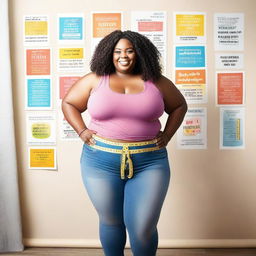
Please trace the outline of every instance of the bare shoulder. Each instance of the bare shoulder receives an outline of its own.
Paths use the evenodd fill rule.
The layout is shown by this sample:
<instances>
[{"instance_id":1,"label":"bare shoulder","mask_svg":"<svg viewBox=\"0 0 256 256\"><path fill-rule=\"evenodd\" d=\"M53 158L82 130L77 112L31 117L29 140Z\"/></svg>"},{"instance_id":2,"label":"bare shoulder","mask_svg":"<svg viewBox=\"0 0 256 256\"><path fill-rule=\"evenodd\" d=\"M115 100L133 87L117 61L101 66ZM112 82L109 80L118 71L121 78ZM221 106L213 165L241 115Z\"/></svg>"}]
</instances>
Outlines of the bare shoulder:
<instances>
[{"instance_id":1,"label":"bare shoulder","mask_svg":"<svg viewBox=\"0 0 256 256\"><path fill-rule=\"evenodd\" d=\"M90 95L92 89L96 87L99 83L100 77L98 76L94 73L88 73L82 77L74 84L72 86L65 96L63 100L64 104L66 102L71 104L75 106L80 110L84 110L86 106L85 106L88 99Z\"/></svg>"},{"instance_id":2,"label":"bare shoulder","mask_svg":"<svg viewBox=\"0 0 256 256\"><path fill-rule=\"evenodd\" d=\"M164 95L169 92L177 89L173 82L169 79L166 77L162 75L155 83L156 85L163 95Z\"/></svg>"},{"instance_id":3,"label":"bare shoulder","mask_svg":"<svg viewBox=\"0 0 256 256\"><path fill-rule=\"evenodd\" d=\"M92 72L89 73L80 78L75 84L76 87L84 88L86 90L90 90L96 87L98 84L100 80L100 76L99 76Z\"/></svg>"}]
</instances>

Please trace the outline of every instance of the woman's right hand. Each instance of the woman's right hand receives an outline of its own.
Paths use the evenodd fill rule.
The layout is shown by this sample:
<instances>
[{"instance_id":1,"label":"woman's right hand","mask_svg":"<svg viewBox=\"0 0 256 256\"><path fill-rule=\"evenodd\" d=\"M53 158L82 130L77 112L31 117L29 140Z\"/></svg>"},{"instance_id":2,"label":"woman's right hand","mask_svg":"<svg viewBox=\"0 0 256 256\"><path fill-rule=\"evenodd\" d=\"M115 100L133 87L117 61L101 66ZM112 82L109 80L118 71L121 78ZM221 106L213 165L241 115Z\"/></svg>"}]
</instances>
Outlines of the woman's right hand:
<instances>
[{"instance_id":1,"label":"woman's right hand","mask_svg":"<svg viewBox=\"0 0 256 256\"><path fill-rule=\"evenodd\" d=\"M92 136L94 135L92 134L96 134L96 131L91 130L87 128L88 129L86 129L81 133L79 137L88 145L94 145L95 143L95 141Z\"/></svg>"}]
</instances>

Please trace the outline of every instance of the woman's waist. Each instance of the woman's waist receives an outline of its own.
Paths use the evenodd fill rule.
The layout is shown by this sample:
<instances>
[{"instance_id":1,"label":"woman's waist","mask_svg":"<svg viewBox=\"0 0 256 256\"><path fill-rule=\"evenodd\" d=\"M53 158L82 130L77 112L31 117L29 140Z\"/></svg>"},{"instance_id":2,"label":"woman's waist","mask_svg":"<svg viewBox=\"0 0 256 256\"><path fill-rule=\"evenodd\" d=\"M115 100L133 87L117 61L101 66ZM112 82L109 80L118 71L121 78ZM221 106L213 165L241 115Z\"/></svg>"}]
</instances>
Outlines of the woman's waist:
<instances>
[{"instance_id":1,"label":"woman's waist","mask_svg":"<svg viewBox=\"0 0 256 256\"><path fill-rule=\"evenodd\" d=\"M149 143L147 142L152 143L150 142L154 143L156 142L156 138L147 139L143 138L136 140L135 139L133 140L132 138L128 140L126 139L121 139L110 137L100 136L102 135L97 134L92 136L96 137L100 140L108 142L120 143L120 145L124 144L126 145L131 144L135 144L146 143L144 142Z\"/></svg>"},{"instance_id":2,"label":"woman's waist","mask_svg":"<svg viewBox=\"0 0 256 256\"><path fill-rule=\"evenodd\" d=\"M152 147L156 147L157 145L156 146L157 139L155 138L148 140L138 140L130 141L132 140L115 139L102 136L98 135L99 134L94 134L93 137L95 141L95 145L102 146L102 147L118 149L122 150L123 148L136 149Z\"/></svg>"}]
</instances>

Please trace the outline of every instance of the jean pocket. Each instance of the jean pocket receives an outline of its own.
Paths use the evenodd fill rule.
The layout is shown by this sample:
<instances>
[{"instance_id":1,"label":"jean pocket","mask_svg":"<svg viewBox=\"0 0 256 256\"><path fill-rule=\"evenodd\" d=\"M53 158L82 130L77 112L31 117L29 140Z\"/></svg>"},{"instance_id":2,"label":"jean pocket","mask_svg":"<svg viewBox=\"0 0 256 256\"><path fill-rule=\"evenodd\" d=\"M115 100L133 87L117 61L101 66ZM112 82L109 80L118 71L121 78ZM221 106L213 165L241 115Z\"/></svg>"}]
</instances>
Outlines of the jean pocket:
<instances>
[{"instance_id":1,"label":"jean pocket","mask_svg":"<svg viewBox=\"0 0 256 256\"><path fill-rule=\"evenodd\" d=\"M93 153L99 152L99 150L86 144L84 144L83 149L84 152L88 152Z\"/></svg>"}]
</instances>

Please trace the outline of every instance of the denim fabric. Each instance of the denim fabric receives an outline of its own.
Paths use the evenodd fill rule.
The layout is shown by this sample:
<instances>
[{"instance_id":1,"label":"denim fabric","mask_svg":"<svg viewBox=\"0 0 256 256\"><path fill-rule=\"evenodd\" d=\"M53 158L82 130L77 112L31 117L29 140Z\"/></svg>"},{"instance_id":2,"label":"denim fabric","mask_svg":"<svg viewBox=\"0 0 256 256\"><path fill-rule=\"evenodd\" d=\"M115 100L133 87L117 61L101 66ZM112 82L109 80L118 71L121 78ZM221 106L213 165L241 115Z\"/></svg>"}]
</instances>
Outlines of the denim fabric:
<instances>
[{"instance_id":1,"label":"denim fabric","mask_svg":"<svg viewBox=\"0 0 256 256\"><path fill-rule=\"evenodd\" d=\"M100 223L99 227L100 239L104 250L105 256L124 256L123 252L126 241L126 228L129 235L131 247L134 256L156 256L158 241L157 224L165 196L168 188L170 177L170 169L166 149L162 148L156 151L133 154L131 156L134 168L134 176L130 179L120 179L120 173L121 155L107 152L96 149L84 144L81 159L81 171L83 181L89 196L99 216ZM116 146L112 146L98 141L96 143L101 146L115 148L121 148ZM135 148L144 148L149 146L140 146Z\"/></svg>"}]
</instances>

